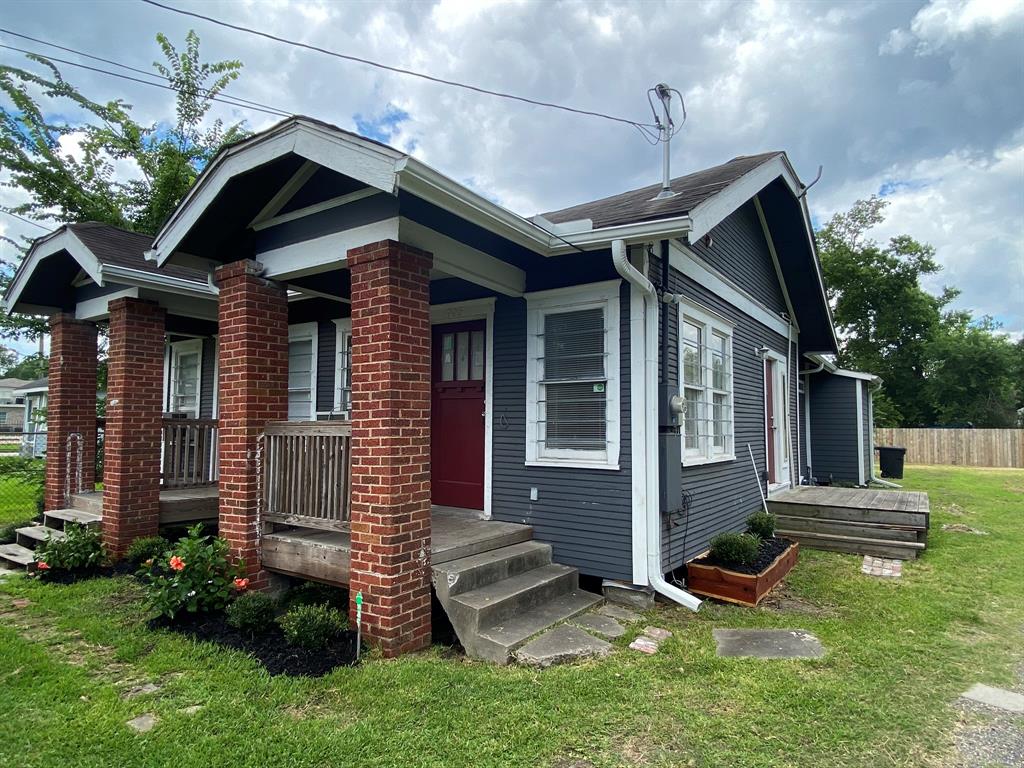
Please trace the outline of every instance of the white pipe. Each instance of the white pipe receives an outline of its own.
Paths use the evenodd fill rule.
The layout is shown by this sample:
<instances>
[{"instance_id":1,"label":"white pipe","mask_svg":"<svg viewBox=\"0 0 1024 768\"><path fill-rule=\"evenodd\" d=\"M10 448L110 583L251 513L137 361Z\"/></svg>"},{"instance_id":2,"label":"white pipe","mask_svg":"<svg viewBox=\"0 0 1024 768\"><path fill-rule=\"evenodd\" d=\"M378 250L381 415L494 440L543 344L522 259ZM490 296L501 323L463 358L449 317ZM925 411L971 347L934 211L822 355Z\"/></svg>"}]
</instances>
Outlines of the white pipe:
<instances>
[{"instance_id":1,"label":"white pipe","mask_svg":"<svg viewBox=\"0 0 1024 768\"><path fill-rule=\"evenodd\" d=\"M787 316L787 348L786 377L787 385L785 409L786 416L791 416L790 409L791 400L790 395L794 380L792 365L792 332L793 328L792 319ZM786 431L786 436L790 469L790 484L793 488L796 484L796 474L793 464L793 443L792 439L793 425L790 418L787 418ZM797 399L797 429L799 424L799 396ZM799 465L799 454L797 458Z\"/></svg>"},{"instance_id":2,"label":"white pipe","mask_svg":"<svg viewBox=\"0 0 1024 768\"><path fill-rule=\"evenodd\" d=\"M869 476L869 481L887 487L900 489L904 486L875 476L874 465L874 452L875 448L874 441L873 397L873 393L881 388L882 380L875 380L869 389L868 409L870 430L869 434L871 462Z\"/></svg>"},{"instance_id":3,"label":"white pipe","mask_svg":"<svg viewBox=\"0 0 1024 768\"><path fill-rule=\"evenodd\" d=\"M656 592L696 612L702 601L693 595L667 582L663 574L661 540L661 517L655 505L659 488L658 463L658 383L658 305L656 292L652 283L629 263L625 241L615 239L612 243L612 260L618 274L643 294L644 314L644 331L642 341L635 333L631 338L631 355L642 349L645 363L643 392L645 420L644 429L644 461L642 467L632 466L632 472L643 472L646 477L646 492L640 502L643 506L646 528L646 552L648 580Z\"/></svg>"}]
</instances>

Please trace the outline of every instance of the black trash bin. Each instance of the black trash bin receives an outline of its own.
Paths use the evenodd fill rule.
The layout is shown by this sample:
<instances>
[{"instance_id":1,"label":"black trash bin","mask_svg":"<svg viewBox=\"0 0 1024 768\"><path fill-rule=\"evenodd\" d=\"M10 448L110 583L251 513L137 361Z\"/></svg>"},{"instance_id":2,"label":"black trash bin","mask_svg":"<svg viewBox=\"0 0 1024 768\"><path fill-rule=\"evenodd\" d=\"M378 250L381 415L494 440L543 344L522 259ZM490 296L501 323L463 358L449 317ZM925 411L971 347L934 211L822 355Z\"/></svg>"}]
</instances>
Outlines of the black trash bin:
<instances>
[{"instance_id":1,"label":"black trash bin","mask_svg":"<svg viewBox=\"0 0 1024 768\"><path fill-rule=\"evenodd\" d=\"M904 460L906 452L906 448L901 447L883 446L878 446L877 449L879 453L881 474L882 478L903 479Z\"/></svg>"}]
</instances>

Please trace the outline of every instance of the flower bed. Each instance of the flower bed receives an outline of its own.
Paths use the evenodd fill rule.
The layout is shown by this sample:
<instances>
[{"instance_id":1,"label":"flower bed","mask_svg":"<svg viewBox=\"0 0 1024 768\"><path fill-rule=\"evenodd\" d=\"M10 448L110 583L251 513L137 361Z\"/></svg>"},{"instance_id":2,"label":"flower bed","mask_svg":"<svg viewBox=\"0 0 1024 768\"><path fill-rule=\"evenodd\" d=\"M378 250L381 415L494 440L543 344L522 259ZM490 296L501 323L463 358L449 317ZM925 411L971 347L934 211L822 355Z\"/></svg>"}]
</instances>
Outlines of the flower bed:
<instances>
[{"instance_id":1,"label":"flower bed","mask_svg":"<svg viewBox=\"0 0 1024 768\"><path fill-rule=\"evenodd\" d=\"M782 538L773 538L762 541L756 561L747 564L726 566L717 564L708 556L687 563L687 589L692 592L722 600L752 607L757 605L788 573L797 563L799 544Z\"/></svg>"}]
</instances>

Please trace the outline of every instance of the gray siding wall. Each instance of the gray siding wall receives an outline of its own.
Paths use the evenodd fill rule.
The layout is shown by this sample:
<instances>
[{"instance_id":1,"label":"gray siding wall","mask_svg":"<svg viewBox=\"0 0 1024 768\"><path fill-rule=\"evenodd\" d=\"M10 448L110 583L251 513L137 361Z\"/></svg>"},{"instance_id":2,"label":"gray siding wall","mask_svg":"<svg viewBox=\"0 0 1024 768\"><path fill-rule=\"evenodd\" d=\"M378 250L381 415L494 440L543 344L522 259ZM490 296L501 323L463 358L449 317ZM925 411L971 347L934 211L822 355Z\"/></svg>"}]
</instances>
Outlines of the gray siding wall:
<instances>
[{"instance_id":1,"label":"gray siding wall","mask_svg":"<svg viewBox=\"0 0 1024 768\"><path fill-rule=\"evenodd\" d=\"M619 471L525 466L526 434L526 300L499 297L495 307L493 363L494 367L493 397L494 411L492 514L495 519L533 525L536 539L553 545L555 561L578 567L584 574L628 580L632 578L631 537L632 514L630 418L629 287L624 283L620 292L620 382L621 404L620 467ZM530 488L537 487L538 501L530 501Z\"/></svg>"},{"instance_id":2,"label":"gray siding wall","mask_svg":"<svg viewBox=\"0 0 1024 768\"><path fill-rule=\"evenodd\" d=\"M663 524L663 563L666 569L676 568L706 550L712 536L725 531L741 531L745 529L745 519L761 507L758 475L751 465L747 445L751 447L759 473L766 465L763 361L754 351L762 345L782 355L786 354L787 340L675 269L670 269L670 292L677 293L734 323L733 352L734 439L736 460L696 466L683 466L682 485L690 500L688 513L674 516ZM667 320L669 341L668 380L678 385L678 307L669 306L662 314L662 323ZM789 381L793 464L796 459L796 388L791 375ZM658 276L660 268L656 259L651 273ZM796 367L795 349L790 365Z\"/></svg>"},{"instance_id":3,"label":"gray siding wall","mask_svg":"<svg viewBox=\"0 0 1024 768\"><path fill-rule=\"evenodd\" d=\"M856 401L856 387L861 383L855 379L837 376L822 372L809 377L811 389L811 444L814 476L821 480L826 480L831 476L834 480L850 483L859 483L857 436L859 427L857 420Z\"/></svg>"},{"instance_id":4,"label":"gray siding wall","mask_svg":"<svg viewBox=\"0 0 1024 768\"><path fill-rule=\"evenodd\" d=\"M776 312L787 311L783 293L754 203L749 202L711 230L712 244L710 248L705 245L703 239L690 247L698 256L762 303Z\"/></svg>"}]
</instances>

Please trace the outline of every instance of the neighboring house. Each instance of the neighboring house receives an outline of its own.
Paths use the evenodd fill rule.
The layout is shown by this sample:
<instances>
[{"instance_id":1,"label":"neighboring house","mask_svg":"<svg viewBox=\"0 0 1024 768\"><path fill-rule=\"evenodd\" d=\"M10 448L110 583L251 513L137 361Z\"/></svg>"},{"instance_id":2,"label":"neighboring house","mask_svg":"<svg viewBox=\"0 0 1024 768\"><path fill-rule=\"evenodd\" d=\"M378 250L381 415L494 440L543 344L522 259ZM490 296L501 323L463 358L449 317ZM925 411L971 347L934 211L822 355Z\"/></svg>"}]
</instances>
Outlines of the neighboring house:
<instances>
[{"instance_id":1,"label":"neighboring house","mask_svg":"<svg viewBox=\"0 0 1024 768\"><path fill-rule=\"evenodd\" d=\"M14 378L2 378L0 382L0 432L17 432L21 430L24 420L25 408L24 399L17 394L16 390L28 382L25 380Z\"/></svg>"},{"instance_id":2,"label":"neighboring house","mask_svg":"<svg viewBox=\"0 0 1024 768\"><path fill-rule=\"evenodd\" d=\"M866 486L870 483L874 459L873 393L881 384L881 378L870 374L842 369L827 359L817 358L818 365L806 372L803 391L805 411L807 415L805 430L801 438L807 447L808 467L811 476L821 483L834 482Z\"/></svg>"},{"instance_id":3,"label":"neighboring house","mask_svg":"<svg viewBox=\"0 0 1024 768\"><path fill-rule=\"evenodd\" d=\"M14 395L23 400L24 404L23 422L21 426L22 434L22 454L31 457L39 457L46 454L46 412L48 385L48 379L44 377L33 381L24 382L18 389L14 390Z\"/></svg>"},{"instance_id":4,"label":"neighboring house","mask_svg":"<svg viewBox=\"0 0 1024 768\"><path fill-rule=\"evenodd\" d=\"M481 553L521 580L516 594L533 596L496 617L523 613L530 629L552 599L548 619L565 618L589 599L575 590L575 572L656 590L692 608L698 601L664 577L706 549L715 533L738 529L761 504L760 484L771 493L802 481L818 441L806 442L807 403L797 395L800 372L838 351L802 185L783 152L746 156L672 181L673 197L655 200L660 184L528 219L516 215L397 150L309 118L296 117L219 152L154 240L95 224L69 225L35 242L6 295L7 310L54 314L49 423L51 446L91 426L76 394L94 370L95 321L109 321L110 346L103 512L107 545L116 555L142 530L155 530L162 453L184 456L178 468L219 484L220 531L260 585L274 572L343 584L364 595L365 632L389 654L420 647L429 639L431 566L440 598L470 653L500 659L477 606L456 594L459 567L480 569L464 557ZM60 405L56 405L54 362L63 351ZM173 438L175 421L198 423L188 438ZM57 488L46 503L64 503Z\"/></svg>"}]
</instances>

